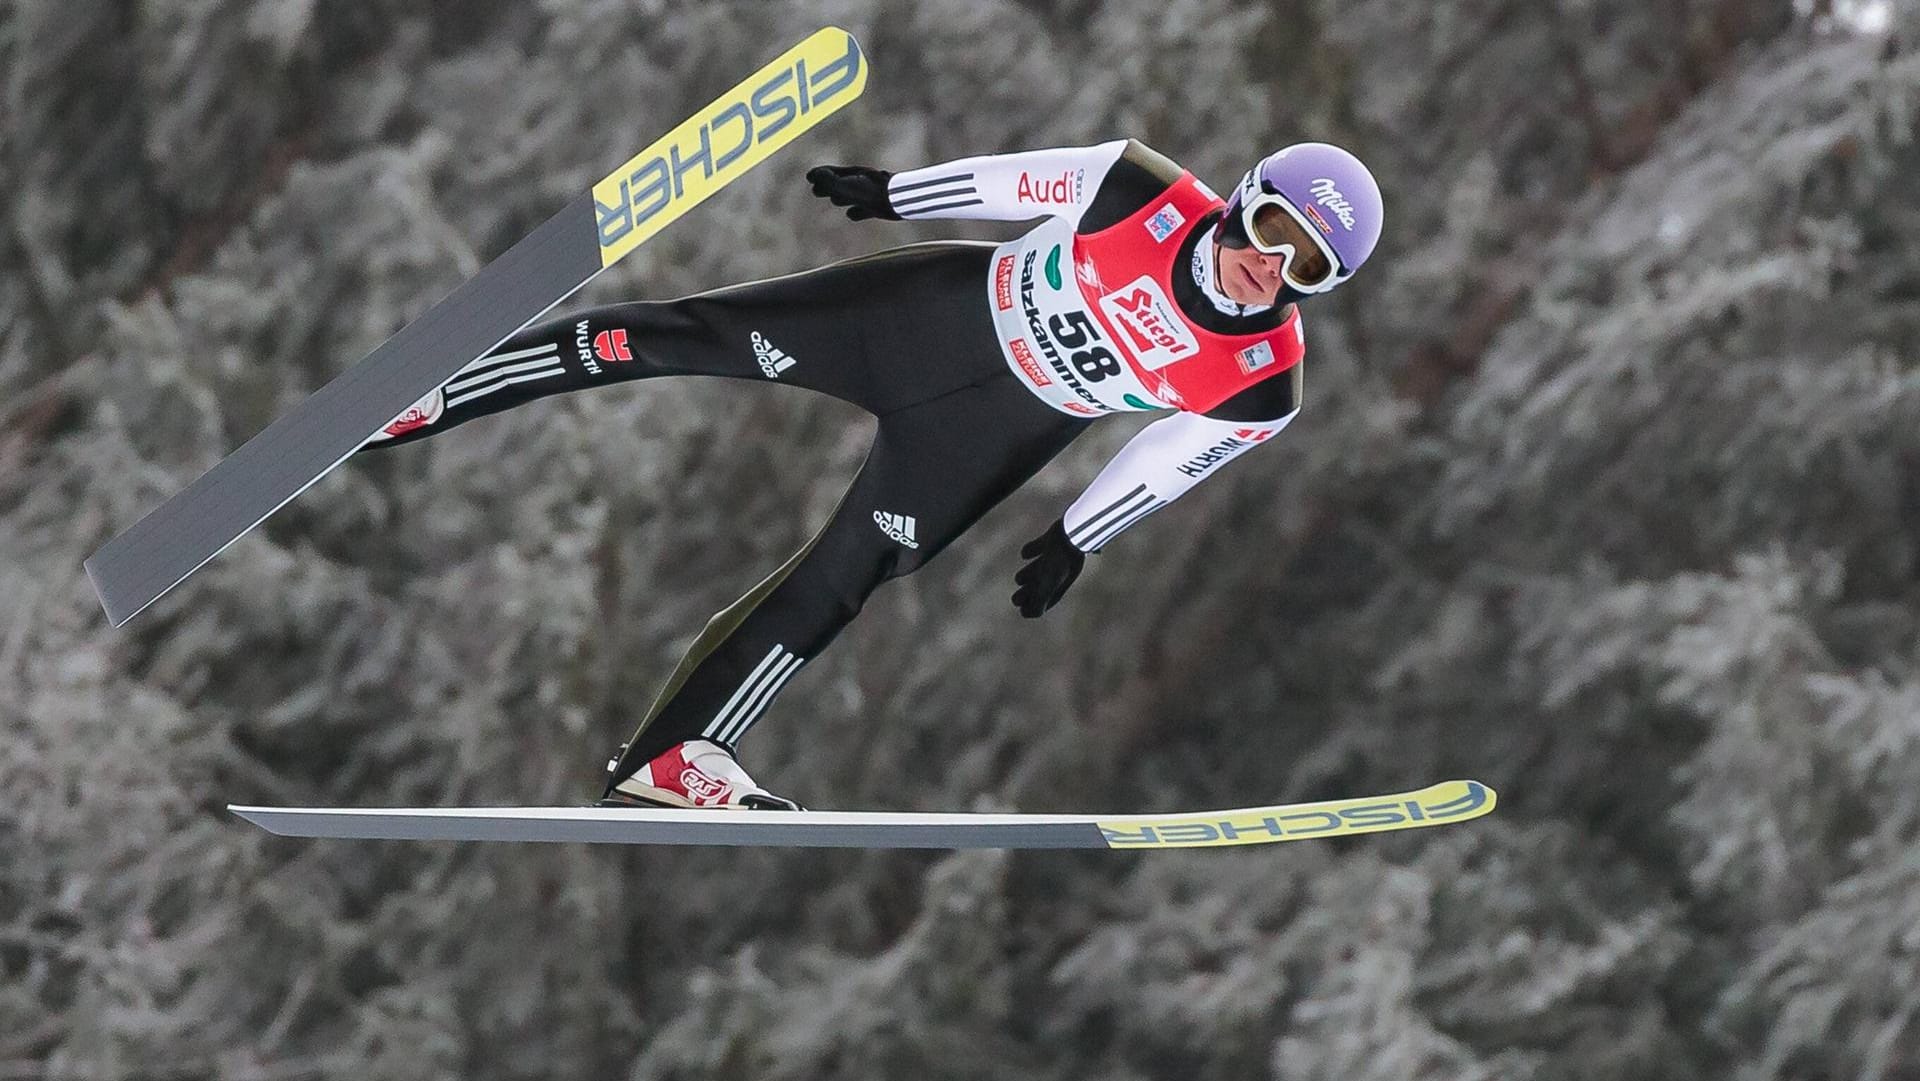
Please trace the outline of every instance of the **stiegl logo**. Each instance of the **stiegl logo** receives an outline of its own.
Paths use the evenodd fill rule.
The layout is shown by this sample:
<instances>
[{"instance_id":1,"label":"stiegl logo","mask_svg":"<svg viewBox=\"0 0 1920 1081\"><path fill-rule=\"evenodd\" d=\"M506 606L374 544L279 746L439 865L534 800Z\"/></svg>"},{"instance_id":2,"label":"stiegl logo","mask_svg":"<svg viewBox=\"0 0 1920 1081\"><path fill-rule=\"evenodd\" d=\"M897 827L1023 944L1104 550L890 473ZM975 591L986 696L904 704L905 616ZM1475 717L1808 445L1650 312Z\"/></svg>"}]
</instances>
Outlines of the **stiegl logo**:
<instances>
[{"instance_id":1,"label":"stiegl logo","mask_svg":"<svg viewBox=\"0 0 1920 1081\"><path fill-rule=\"evenodd\" d=\"M1197 340L1185 324L1175 315L1173 306L1151 276L1143 275L1118 292L1103 296L1098 303L1112 324L1120 330L1120 338L1141 365L1150 370L1156 370L1200 351Z\"/></svg>"},{"instance_id":2,"label":"stiegl logo","mask_svg":"<svg viewBox=\"0 0 1920 1081\"><path fill-rule=\"evenodd\" d=\"M795 364L796 360L773 345L760 333L756 331L751 334L752 347L759 365L765 376L770 379L778 379L780 374Z\"/></svg>"},{"instance_id":3,"label":"stiegl logo","mask_svg":"<svg viewBox=\"0 0 1920 1081\"><path fill-rule=\"evenodd\" d=\"M910 549L918 549L918 544L915 538L916 520L911 516L874 511L873 516L874 521L884 533L892 539Z\"/></svg>"}]
</instances>

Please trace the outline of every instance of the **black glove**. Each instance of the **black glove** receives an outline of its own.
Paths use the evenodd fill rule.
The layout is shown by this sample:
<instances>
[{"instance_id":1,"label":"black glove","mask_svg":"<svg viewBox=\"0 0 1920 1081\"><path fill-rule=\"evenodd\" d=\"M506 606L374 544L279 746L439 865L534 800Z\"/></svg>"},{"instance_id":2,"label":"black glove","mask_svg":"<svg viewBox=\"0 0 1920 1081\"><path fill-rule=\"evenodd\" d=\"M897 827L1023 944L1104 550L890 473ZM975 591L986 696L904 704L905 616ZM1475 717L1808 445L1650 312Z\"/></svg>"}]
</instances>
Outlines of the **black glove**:
<instances>
[{"instance_id":1,"label":"black glove","mask_svg":"<svg viewBox=\"0 0 1920 1081\"><path fill-rule=\"evenodd\" d=\"M1021 550L1022 559L1031 560L1016 573L1017 590L1011 600L1025 618L1037 618L1056 604L1080 574L1086 559L1086 553L1075 547L1068 537L1062 520L1057 520L1041 536L1027 543Z\"/></svg>"},{"instance_id":2,"label":"black glove","mask_svg":"<svg viewBox=\"0 0 1920 1081\"><path fill-rule=\"evenodd\" d=\"M815 195L827 198L836 206L847 207L847 216L855 221L877 218L897 221L901 219L892 207L888 195L888 185L892 175L889 171L860 166L822 166L811 168L806 175Z\"/></svg>"}]
</instances>

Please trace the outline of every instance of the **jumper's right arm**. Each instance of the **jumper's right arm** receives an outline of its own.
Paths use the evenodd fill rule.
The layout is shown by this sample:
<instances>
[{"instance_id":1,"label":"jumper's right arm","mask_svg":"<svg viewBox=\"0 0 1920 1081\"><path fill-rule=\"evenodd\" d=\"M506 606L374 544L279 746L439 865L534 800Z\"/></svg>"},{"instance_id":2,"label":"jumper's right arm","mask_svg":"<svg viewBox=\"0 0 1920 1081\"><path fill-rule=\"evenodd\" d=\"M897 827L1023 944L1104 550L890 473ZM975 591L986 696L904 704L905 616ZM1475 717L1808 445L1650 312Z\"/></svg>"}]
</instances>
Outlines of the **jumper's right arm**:
<instances>
[{"instance_id":1,"label":"jumper's right arm","mask_svg":"<svg viewBox=\"0 0 1920 1081\"><path fill-rule=\"evenodd\" d=\"M1119 221L1161 195L1180 175L1180 167L1137 140L1118 140L1087 147L1056 148L970 157L896 174L862 166L818 166L807 173L815 193L845 207L853 220L879 217L900 220L960 219L1020 221L1051 214L1086 232L1103 228Z\"/></svg>"},{"instance_id":2,"label":"jumper's right arm","mask_svg":"<svg viewBox=\"0 0 1920 1081\"><path fill-rule=\"evenodd\" d=\"M1089 147L1054 148L1012 153L975 156L894 174L888 185L888 196L894 211L907 220L941 218L1017 221L1045 215L1059 216L1075 226L1096 195L1100 185L1128 145L1128 140L1118 140Z\"/></svg>"}]
</instances>

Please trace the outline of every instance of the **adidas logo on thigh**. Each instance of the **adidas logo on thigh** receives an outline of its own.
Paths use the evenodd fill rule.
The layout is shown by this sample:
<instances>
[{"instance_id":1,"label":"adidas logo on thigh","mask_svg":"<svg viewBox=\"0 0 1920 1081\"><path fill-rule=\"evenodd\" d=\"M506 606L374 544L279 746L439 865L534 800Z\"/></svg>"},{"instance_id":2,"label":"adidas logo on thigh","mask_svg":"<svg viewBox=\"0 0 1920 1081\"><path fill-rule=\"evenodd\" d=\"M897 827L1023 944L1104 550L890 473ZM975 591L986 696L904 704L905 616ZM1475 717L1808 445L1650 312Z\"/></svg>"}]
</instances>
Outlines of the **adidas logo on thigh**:
<instances>
[{"instance_id":1,"label":"adidas logo on thigh","mask_svg":"<svg viewBox=\"0 0 1920 1081\"><path fill-rule=\"evenodd\" d=\"M910 549L918 549L918 544L915 538L916 520L911 516L874 511L873 520L887 536Z\"/></svg>"},{"instance_id":2,"label":"adidas logo on thigh","mask_svg":"<svg viewBox=\"0 0 1920 1081\"><path fill-rule=\"evenodd\" d=\"M767 378L777 380L780 374L795 364L795 359L773 345L760 332L756 331L751 333L751 343L759 366Z\"/></svg>"}]
</instances>

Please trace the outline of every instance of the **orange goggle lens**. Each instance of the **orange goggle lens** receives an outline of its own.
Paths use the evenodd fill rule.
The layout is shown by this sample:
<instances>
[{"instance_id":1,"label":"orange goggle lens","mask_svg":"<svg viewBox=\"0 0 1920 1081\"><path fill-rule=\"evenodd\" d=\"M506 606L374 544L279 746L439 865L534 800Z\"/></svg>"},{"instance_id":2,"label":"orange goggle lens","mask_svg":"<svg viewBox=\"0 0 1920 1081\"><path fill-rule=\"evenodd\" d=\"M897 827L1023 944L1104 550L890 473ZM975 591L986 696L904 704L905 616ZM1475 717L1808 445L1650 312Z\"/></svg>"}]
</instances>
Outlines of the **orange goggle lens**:
<instances>
[{"instance_id":1,"label":"orange goggle lens","mask_svg":"<svg viewBox=\"0 0 1920 1081\"><path fill-rule=\"evenodd\" d=\"M1312 288L1327 282L1335 273L1335 262L1312 230L1287 204L1271 200L1255 207L1247 219L1248 233L1256 249L1268 254L1289 254L1283 273L1297 286Z\"/></svg>"}]
</instances>

